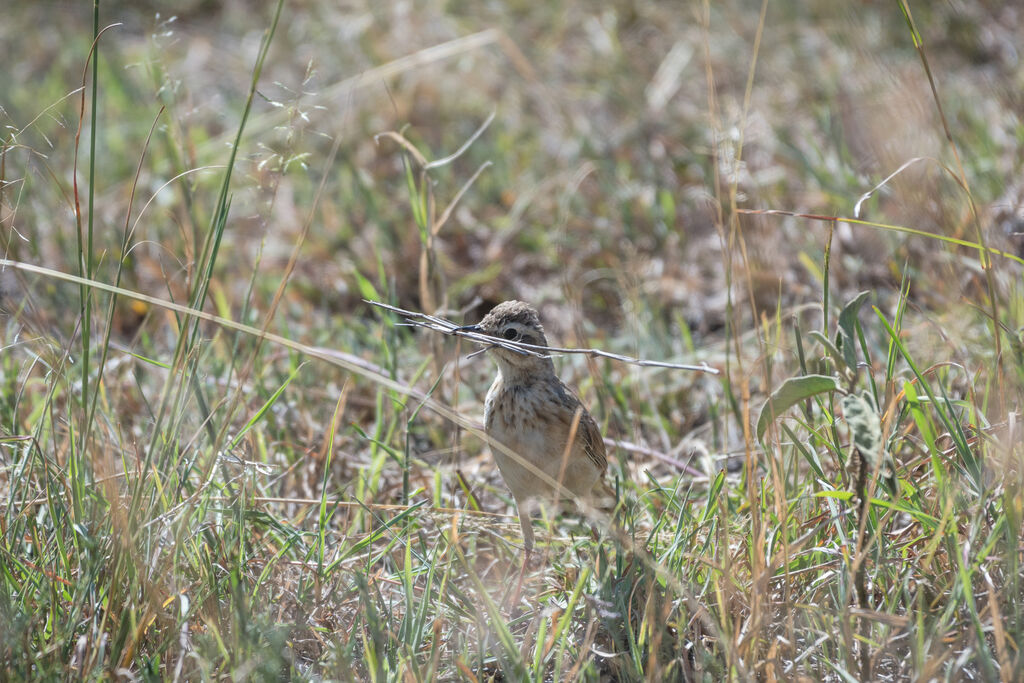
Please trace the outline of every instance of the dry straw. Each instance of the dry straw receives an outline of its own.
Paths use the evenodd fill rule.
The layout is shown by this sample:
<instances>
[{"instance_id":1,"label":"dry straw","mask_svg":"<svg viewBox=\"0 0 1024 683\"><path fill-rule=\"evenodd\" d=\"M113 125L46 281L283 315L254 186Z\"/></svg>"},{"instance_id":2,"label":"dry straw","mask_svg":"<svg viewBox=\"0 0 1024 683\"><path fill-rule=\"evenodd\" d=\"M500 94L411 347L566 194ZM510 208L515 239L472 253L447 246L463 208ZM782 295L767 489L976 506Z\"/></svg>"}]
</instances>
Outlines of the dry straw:
<instances>
[{"instance_id":1,"label":"dry straw","mask_svg":"<svg viewBox=\"0 0 1024 683\"><path fill-rule=\"evenodd\" d=\"M448 335L460 336L475 342L487 345L481 352L491 347L498 346L525 355L531 355L543 358L561 354L579 354L594 357L602 357L634 365L704 372L711 374L719 374L718 370L703 363L696 365L642 359L595 349L567 348L536 345L502 339L464 329L459 325L438 316L403 309L384 303L363 299L366 303L398 314L404 317L407 325L425 328Z\"/></svg>"}]
</instances>

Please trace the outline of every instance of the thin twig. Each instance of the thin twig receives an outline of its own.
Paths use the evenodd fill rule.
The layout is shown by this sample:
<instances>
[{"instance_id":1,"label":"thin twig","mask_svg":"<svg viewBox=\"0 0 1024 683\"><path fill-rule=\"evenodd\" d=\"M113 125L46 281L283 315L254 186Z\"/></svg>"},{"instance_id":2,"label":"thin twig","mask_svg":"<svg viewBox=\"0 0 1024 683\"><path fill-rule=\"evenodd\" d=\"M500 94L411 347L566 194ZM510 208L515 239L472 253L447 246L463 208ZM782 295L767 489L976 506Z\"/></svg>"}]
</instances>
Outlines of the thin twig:
<instances>
[{"instance_id":1,"label":"thin twig","mask_svg":"<svg viewBox=\"0 0 1024 683\"><path fill-rule=\"evenodd\" d=\"M472 331L466 330L446 319L420 312L410 311L380 302L364 299L368 304L397 313L405 318L408 325L426 328L449 335L461 336L472 341L492 347L500 347L522 354L546 358L559 354L580 354L592 357L602 357L630 364L647 367L657 367L704 372L711 374L719 374L718 370L703 363L699 365L675 363L665 361L647 360L609 352L598 349L588 349L553 347L515 342Z\"/></svg>"}]
</instances>

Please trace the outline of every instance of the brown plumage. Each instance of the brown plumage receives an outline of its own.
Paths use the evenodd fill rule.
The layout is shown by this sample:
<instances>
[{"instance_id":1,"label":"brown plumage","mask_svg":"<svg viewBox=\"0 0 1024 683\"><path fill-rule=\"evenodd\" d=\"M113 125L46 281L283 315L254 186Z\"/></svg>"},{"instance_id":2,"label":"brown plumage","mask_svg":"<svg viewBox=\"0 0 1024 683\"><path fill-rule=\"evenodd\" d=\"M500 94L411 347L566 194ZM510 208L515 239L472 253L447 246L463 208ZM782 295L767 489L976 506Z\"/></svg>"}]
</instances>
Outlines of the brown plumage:
<instances>
[{"instance_id":1,"label":"brown plumage","mask_svg":"<svg viewBox=\"0 0 1024 683\"><path fill-rule=\"evenodd\" d=\"M527 552L532 550L534 539L529 516L531 507L536 501L563 502L577 498L592 504L607 505L611 491L604 480L607 464L606 450L598 426L576 395L562 383L555 373L552 360L493 345L490 350L498 365L498 373L485 399L485 428L489 437L505 447L492 447L497 465L516 502ZM548 346L536 310L521 301L507 301L496 306L477 325L464 328L501 339L540 346Z\"/></svg>"}]
</instances>

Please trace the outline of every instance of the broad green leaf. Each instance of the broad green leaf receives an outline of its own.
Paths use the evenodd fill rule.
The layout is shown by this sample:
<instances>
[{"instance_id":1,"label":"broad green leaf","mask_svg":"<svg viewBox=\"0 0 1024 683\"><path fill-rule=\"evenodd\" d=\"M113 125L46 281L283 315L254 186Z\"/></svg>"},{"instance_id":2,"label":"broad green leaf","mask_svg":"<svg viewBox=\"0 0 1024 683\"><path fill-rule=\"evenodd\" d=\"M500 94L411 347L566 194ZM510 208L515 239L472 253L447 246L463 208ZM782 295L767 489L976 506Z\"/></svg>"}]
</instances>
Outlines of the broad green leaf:
<instances>
[{"instance_id":1,"label":"broad green leaf","mask_svg":"<svg viewBox=\"0 0 1024 683\"><path fill-rule=\"evenodd\" d=\"M776 417L780 415L793 406L802 401L819 394L834 391L838 388L835 377L820 375L807 375L788 379L774 391L762 408L757 423L756 433L759 440L763 437L769 423Z\"/></svg>"},{"instance_id":2,"label":"broad green leaf","mask_svg":"<svg viewBox=\"0 0 1024 683\"><path fill-rule=\"evenodd\" d=\"M863 291L846 304L840 314L838 322L839 344L845 362L848 368L855 371L857 367L856 350L857 332L856 334L858 312L863 303L870 293L869 291Z\"/></svg>"},{"instance_id":3,"label":"broad green leaf","mask_svg":"<svg viewBox=\"0 0 1024 683\"><path fill-rule=\"evenodd\" d=\"M881 451L882 443L882 436L880 419L869 394L863 392L859 394L851 394L844 396L841 402L844 417L850 428L854 444L868 460L873 469L878 467L878 457Z\"/></svg>"},{"instance_id":4,"label":"broad green leaf","mask_svg":"<svg viewBox=\"0 0 1024 683\"><path fill-rule=\"evenodd\" d=\"M863 391L858 394L850 394L843 397L841 404L843 415L850 429L854 448L859 452L871 472L877 472L880 480L891 494L896 493L895 470L894 462L884 447L880 416L869 392Z\"/></svg>"}]
</instances>

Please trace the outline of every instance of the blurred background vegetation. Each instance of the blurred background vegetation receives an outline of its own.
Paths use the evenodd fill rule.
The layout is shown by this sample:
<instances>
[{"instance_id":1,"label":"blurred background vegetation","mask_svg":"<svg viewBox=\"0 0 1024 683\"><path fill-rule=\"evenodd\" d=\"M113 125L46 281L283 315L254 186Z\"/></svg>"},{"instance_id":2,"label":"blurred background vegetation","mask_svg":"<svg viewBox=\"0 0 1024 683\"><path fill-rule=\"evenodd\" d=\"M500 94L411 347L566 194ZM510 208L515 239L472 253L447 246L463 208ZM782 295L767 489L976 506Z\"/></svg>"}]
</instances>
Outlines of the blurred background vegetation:
<instances>
[{"instance_id":1,"label":"blurred background vegetation","mask_svg":"<svg viewBox=\"0 0 1024 683\"><path fill-rule=\"evenodd\" d=\"M1 661L19 679L72 675L157 678L529 679L1017 679L1024 674L1021 554L1021 260L1024 250L1024 12L1016 2L444 2L286 2L261 60L275 5L189 0L168 12L161 2L100 2L98 71L88 62L94 35L93 3L18 2L0 23L5 62L0 72L0 231L5 259L50 268L201 310L288 338L295 347L264 341L154 305L8 266L0 274L0 490L4 491ZM368 297L473 323L494 303L518 297L537 306L553 342L720 368L721 376L641 368L577 356L557 362L617 446L614 472L634 547L600 545L586 533L554 527L548 565L533 573L522 605L501 605L519 556L509 497L481 442L463 431L477 419L493 367L484 359L462 362L455 343L402 328L361 300ZM761 439L753 416L787 377L814 373L840 377L841 394L871 389L902 493L865 516L849 465L852 443L835 400L809 395L773 405L804 411ZM835 341L841 306L868 290L847 366L809 331ZM419 407L426 393L466 417L461 426ZM317 358L311 347L339 351L342 365ZM259 78L243 127L255 67Z\"/></svg>"}]
</instances>

